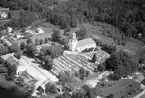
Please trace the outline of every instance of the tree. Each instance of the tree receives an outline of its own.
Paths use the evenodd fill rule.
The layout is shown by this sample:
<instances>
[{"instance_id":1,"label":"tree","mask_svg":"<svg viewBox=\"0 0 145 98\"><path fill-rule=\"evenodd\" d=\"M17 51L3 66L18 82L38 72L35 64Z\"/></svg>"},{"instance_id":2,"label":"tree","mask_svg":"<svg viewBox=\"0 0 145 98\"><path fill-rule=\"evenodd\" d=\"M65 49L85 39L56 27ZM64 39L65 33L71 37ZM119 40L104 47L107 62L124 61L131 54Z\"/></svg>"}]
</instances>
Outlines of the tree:
<instances>
[{"instance_id":1,"label":"tree","mask_svg":"<svg viewBox=\"0 0 145 98\"><path fill-rule=\"evenodd\" d=\"M142 59L139 59L139 63L142 64L145 62L145 59L144 58L140 58Z\"/></svg>"},{"instance_id":2,"label":"tree","mask_svg":"<svg viewBox=\"0 0 145 98\"><path fill-rule=\"evenodd\" d=\"M127 71L125 67L123 66L117 66L115 73L120 77L122 77L126 75Z\"/></svg>"},{"instance_id":3,"label":"tree","mask_svg":"<svg viewBox=\"0 0 145 98\"><path fill-rule=\"evenodd\" d=\"M52 40L57 41L59 40L61 36L61 32L58 30L54 29L53 32L52 36Z\"/></svg>"},{"instance_id":4,"label":"tree","mask_svg":"<svg viewBox=\"0 0 145 98\"><path fill-rule=\"evenodd\" d=\"M67 45L69 43L69 39L66 37L60 39L60 44L65 45Z\"/></svg>"},{"instance_id":5,"label":"tree","mask_svg":"<svg viewBox=\"0 0 145 98\"><path fill-rule=\"evenodd\" d=\"M105 65L103 64L99 64L97 68L99 72L100 70L101 72L105 70Z\"/></svg>"},{"instance_id":6,"label":"tree","mask_svg":"<svg viewBox=\"0 0 145 98\"><path fill-rule=\"evenodd\" d=\"M26 45L26 50L27 54L29 54L31 56L35 56L36 52L37 54L37 49L35 45L31 43L30 43Z\"/></svg>"},{"instance_id":7,"label":"tree","mask_svg":"<svg viewBox=\"0 0 145 98\"><path fill-rule=\"evenodd\" d=\"M28 43L26 44L33 43L33 42L31 38L28 38L26 42Z\"/></svg>"},{"instance_id":8,"label":"tree","mask_svg":"<svg viewBox=\"0 0 145 98\"><path fill-rule=\"evenodd\" d=\"M3 55L9 52L9 50L6 46L2 45L0 45L0 55Z\"/></svg>"},{"instance_id":9,"label":"tree","mask_svg":"<svg viewBox=\"0 0 145 98\"><path fill-rule=\"evenodd\" d=\"M93 38L94 42L95 41L97 46L102 46L102 41L101 40L94 37Z\"/></svg>"},{"instance_id":10,"label":"tree","mask_svg":"<svg viewBox=\"0 0 145 98\"><path fill-rule=\"evenodd\" d=\"M22 53L21 52L17 52L14 54L14 58L15 57L18 59L20 59L22 55Z\"/></svg>"},{"instance_id":11,"label":"tree","mask_svg":"<svg viewBox=\"0 0 145 98\"><path fill-rule=\"evenodd\" d=\"M43 57L44 64L44 68L48 70L51 70L53 66L53 58L52 60L51 56L48 55Z\"/></svg>"},{"instance_id":12,"label":"tree","mask_svg":"<svg viewBox=\"0 0 145 98\"><path fill-rule=\"evenodd\" d=\"M35 40L35 45L39 45L40 43L40 41L37 37Z\"/></svg>"},{"instance_id":13,"label":"tree","mask_svg":"<svg viewBox=\"0 0 145 98\"><path fill-rule=\"evenodd\" d=\"M57 46L50 46L47 50L47 54L51 56L52 60L53 59L63 54L61 47Z\"/></svg>"},{"instance_id":14,"label":"tree","mask_svg":"<svg viewBox=\"0 0 145 98\"><path fill-rule=\"evenodd\" d=\"M21 28L26 27L32 24L36 19L37 18L35 13L30 11L31 10L25 11L26 10L21 10L20 12L20 16L19 20L18 18L19 24Z\"/></svg>"},{"instance_id":15,"label":"tree","mask_svg":"<svg viewBox=\"0 0 145 98\"><path fill-rule=\"evenodd\" d=\"M49 41L48 37L47 39L46 37L44 42L47 43Z\"/></svg>"},{"instance_id":16,"label":"tree","mask_svg":"<svg viewBox=\"0 0 145 98\"><path fill-rule=\"evenodd\" d=\"M18 45L18 44L13 43L9 48L10 52L20 52L21 51L19 46Z\"/></svg>"},{"instance_id":17,"label":"tree","mask_svg":"<svg viewBox=\"0 0 145 98\"><path fill-rule=\"evenodd\" d=\"M80 40L88 37L88 36L87 32L85 28L82 28L82 29L75 32L78 39Z\"/></svg>"},{"instance_id":18,"label":"tree","mask_svg":"<svg viewBox=\"0 0 145 98\"><path fill-rule=\"evenodd\" d=\"M106 63L105 61L106 65L106 69L109 70L115 71L113 70L115 70L117 66L122 66L122 60L120 58L119 54L115 53L114 52L111 56L110 54L110 58L106 59Z\"/></svg>"},{"instance_id":19,"label":"tree","mask_svg":"<svg viewBox=\"0 0 145 98\"><path fill-rule=\"evenodd\" d=\"M72 17L71 22L71 27L75 28L76 26L77 28L77 19L76 19Z\"/></svg>"},{"instance_id":20,"label":"tree","mask_svg":"<svg viewBox=\"0 0 145 98\"><path fill-rule=\"evenodd\" d=\"M94 54L91 61L94 63L97 61L97 57L95 53Z\"/></svg>"},{"instance_id":21,"label":"tree","mask_svg":"<svg viewBox=\"0 0 145 98\"><path fill-rule=\"evenodd\" d=\"M14 66L9 66L7 71L6 78L8 80L14 80L16 73L16 69L17 71L16 65L12 65Z\"/></svg>"},{"instance_id":22,"label":"tree","mask_svg":"<svg viewBox=\"0 0 145 98\"><path fill-rule=\"evenodd\" d=\"M17 3L14 1L9 1L8 6L11 10L18 10L18 3Z\"/></svg>"},{"instance_id":23,"label":"tree","mask_svg":"<svg viewBox=\"0 0 145 98\"><path fill-rule=\"evenodd\" d=\"M82 80L88 76L89 76L89 72L83 68L80 68L79 71L81 81Z\"/></svg>"},{"instance_id":24,"label":"tree","mask_svg":"<svg viewBox=\"0 0 145 98\"><path fill-rule=\"evenodd\" d=\"M114 45L103 45L102 48L102 50L106 51L107 53L111 54L115 52L116 52L116 46Z\"/></svg>"},{"instance_id":25,"label":"tree","mask_svg":"<svg viewBox=\"0 0 145 98\"><path fill-rule=\"evenodd\" d=\"M4 63L4 59L0 56L0 64Z\"/></svg>"},{"instance_id":26,"label":"tree","mask_svg":"<svg viewBox=\"0 0 145 98\"><path fill-rule=\"evenodd\" d=\"M40 45L44 44L43 43L43 39L40 40Z\"/></svg>"},{"instance_id":27,"label":"tree","mask_svg":"<svg viewBox=\"0 0 145 98\"><path fill-rule=\"evenodd\" d=\"M108 79L114 81L119 80L120 77L116 74L109 74L108 77Z\"/></svg>"},{"instance_id":28,"label":"tree","mask_svg":"<svg viewBox=\"0 0 145 98\"><path fill-rule=\"evenodd\" d=\"M108 94L110 95L106 96L106 98L114 98L114 95L112 94Z\"/></svg>"},{"instance_id":29,"label":"tree","mask_svg":"<svg viewBox=\"0 0 145 98\"><path fill-rule=\"evenodd\" d=\"M48 83L45 85L46 91L45 89L45 93L56 93L57 91L57 90L54 84Z\"/></svg>"},{"instance_id":30,"label":"tree","mask_svg":"<svg viewBox=\"0 0 145 98\"><path fill-rule=\"evenodd\" d=\"M20 49L23 50L26 48L26 45L23 41L20 45Z\"/></svg>"}]
</instances>

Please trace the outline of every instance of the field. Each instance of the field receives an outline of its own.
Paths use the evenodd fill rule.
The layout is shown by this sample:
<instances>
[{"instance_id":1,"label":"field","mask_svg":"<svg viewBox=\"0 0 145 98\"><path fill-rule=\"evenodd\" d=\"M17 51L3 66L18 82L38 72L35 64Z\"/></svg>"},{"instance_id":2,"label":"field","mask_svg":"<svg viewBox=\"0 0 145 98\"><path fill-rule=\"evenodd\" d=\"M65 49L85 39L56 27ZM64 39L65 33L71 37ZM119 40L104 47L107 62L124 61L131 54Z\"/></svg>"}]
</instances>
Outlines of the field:
<instances>
[{"instance_id":1,"label":"field","mask_svg":"<svg viewBox=\"0 0 145 98\"><path fill-rule=\"evenodd\" d=\"M106 96L109 94L113 94L114 96L114 98L132 98L141 92L143 90L140 88L140 84L137 82L133 80L128 79L124 79L124 80L117 81L113 84L110 86L106 87L102 87L96 86L96 90L98 93L98 94Z\"/></svg>"},{"instance_id":2,"label":"field","mask_svg":"<svg viewBox=\"0 0 145 98\"><path fill-rule=\"evenodd\" d=\"M78 70L82 67L91 72L93 71L95 67L98 67L87 60L90 60L91 59L94 53L85 53L83 54L79 54L75 55L71 54L64 54L64 55L59 57L59 58L54 59L54 66L52 70L53 73L57 75L62 71L65 71ZM99 63L104 62L105 59L108 58L109 55L105 52L101 50L99 50L95 52L97 56L97 62Z\"/></svg>"}]
</instances>

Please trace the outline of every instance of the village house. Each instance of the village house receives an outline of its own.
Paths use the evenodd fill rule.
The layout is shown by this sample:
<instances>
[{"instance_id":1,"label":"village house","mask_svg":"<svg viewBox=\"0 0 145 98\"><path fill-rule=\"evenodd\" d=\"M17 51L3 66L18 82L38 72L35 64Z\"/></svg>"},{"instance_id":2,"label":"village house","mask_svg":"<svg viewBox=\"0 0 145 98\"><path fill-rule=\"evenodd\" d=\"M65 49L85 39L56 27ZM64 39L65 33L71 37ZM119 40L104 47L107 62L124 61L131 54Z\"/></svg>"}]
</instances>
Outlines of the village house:
<instances>
[{"instance_id":1,"label":"village house","mask_svg":"<svg viewBox=\"0 0 145 98\"><path fill-rule=\"evenodd\" d=\"M4 19L8 18L8 14L9 8L1 8L0 6L0 19Z\"/></svg>"},{"instance_id":2,"label":"village house","mask_svg":"<svg viewBox=\"0 0 145 98\"><path fill-rule=\"evenodd\" d=\"M92 38L88 38L81 40L78 41L76 37L76 35L77 34L73 33L73 36L69 43L69 48L72 52L76 52L74 51L79 52L80 52L86 49L93 48L95 49L96 48L96 44L94 40Z\"/></svg>"}]
</instances>

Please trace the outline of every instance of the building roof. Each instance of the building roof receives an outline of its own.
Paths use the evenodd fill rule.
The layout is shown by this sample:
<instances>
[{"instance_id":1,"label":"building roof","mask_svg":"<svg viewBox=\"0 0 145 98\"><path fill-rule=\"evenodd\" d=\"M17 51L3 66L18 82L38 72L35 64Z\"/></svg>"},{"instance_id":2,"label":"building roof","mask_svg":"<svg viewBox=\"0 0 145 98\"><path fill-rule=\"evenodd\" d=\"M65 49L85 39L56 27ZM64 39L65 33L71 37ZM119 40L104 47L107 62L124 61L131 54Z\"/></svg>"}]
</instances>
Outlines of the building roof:
<instances>
[{"instance_id":1,"label":"building roof","mask_svg":"<svg viewBox=\"0 0 145 98\"><path fill-rule=\"evenodd\" d=\"M19 63L18 62L18 61L15 57L11 56L9 58L8 56L7 62L12 65Z\"/></svg>"},{"instance_id":2,"label":"building roof","mask_svg":"<svg viewBox=\"0 0 145 98\"><path fill-rule=\"evenodd\" d=\"M78 42L76 46L76 48L82 47L87 45L94 44L96 42L91 38L86 38L88 39L84 39L79 41Z\"/></svg>"},{"instance_id":3,"label":"building roof","mask_svg":"<svg viewBox=\"0 0 145 98\"><path fill-rule=\"evenodd\" d=\"M0 7L0 10L9 10L9 8L6 8Z\"/></svg>"}]
</instances>

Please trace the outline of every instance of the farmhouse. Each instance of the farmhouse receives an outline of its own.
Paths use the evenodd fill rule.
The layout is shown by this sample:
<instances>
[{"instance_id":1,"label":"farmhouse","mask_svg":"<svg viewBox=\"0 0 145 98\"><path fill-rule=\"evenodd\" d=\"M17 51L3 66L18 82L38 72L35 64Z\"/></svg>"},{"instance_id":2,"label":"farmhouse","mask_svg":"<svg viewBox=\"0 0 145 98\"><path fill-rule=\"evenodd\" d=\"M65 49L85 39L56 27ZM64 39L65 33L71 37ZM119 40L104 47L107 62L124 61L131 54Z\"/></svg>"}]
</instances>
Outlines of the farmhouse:
<instances>
[{"instance_id":1,"label":"farmhouse","mask_svg":"<svg viewBox=\"0 0 145 98\"><path fill-rule=\"evenodd\" d=\"M1 39L2 43L6 45L7 46L11 46L13 44L4 37L6 36L2 36Z\"/></svg>"},{"instance_id":2,"label":"farmhouse","mask_svg":"<svg viewBox=\"0 0 145 98\"><path fill-rule=\"evenodd\" d=\"M96 48L96 44L94 40L91 38L89 38L81 40L78 41L76 37L76 35L77 34L73 33L73 36L71 40L70 41L69 45L69 49L74 52L74 51L79 52L80 52L86 49L92 48Z\"/></svg>"},{"instance_id":3,"label":"farmhouse","mask_svg":"<svg viewBox=\"0 0 145 98\"><path fill-rule=\"evenodd\" d=\"M1 8L0 6L0 19L5 19L9 16L8 15L9 8Z\"/></svg>"}]
</instances>

